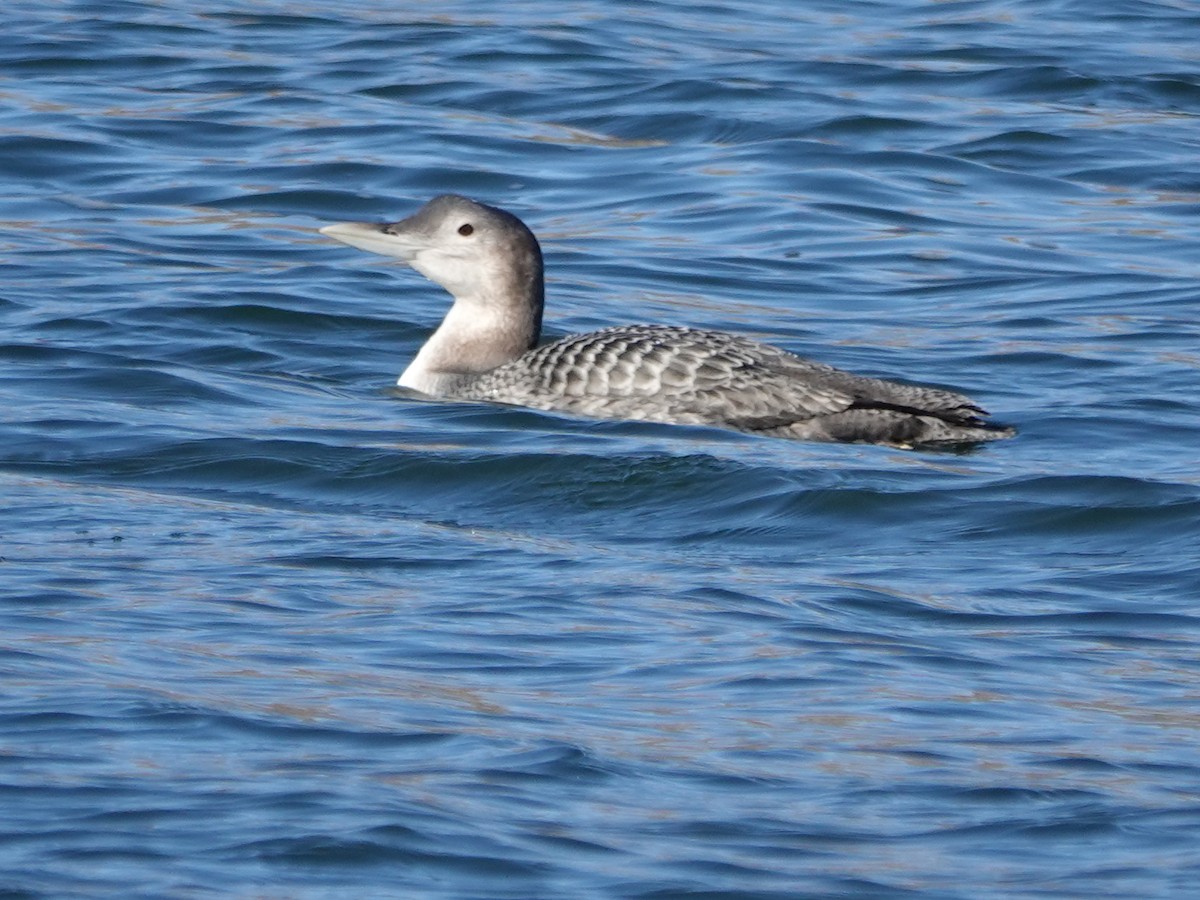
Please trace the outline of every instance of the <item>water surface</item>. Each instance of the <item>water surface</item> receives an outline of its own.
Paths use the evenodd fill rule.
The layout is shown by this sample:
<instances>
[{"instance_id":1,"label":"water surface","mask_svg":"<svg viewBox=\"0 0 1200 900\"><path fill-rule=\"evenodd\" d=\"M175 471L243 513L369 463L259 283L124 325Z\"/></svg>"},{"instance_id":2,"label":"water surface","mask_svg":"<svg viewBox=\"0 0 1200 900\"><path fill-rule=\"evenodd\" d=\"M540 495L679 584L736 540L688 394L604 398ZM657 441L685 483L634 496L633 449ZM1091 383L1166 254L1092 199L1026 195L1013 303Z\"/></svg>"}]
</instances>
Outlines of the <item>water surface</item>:
<instances>
[{"instance_id":1,"label":"water surface","mask_svg":"<svg viewBox=\"0 0 1200 900\"><path fill-rule=\"evenodd\" d=\"M8 3L0 47L0 556L0 885L12 895L390 897L1188 896L1199 877L1200 663L1199 313L1200 11L1187 2L822 2L409 4L365 3L166 3ZM410 270L326 241L314 229L331 220L398 218L447 190L471 195L521 214L542 239L548 266L549 334L641 321L739 330L849 369L961 388L1022 435L966 456L793 443L703 429L577 420L530 411L405 400L390 385L447 307L446 297Z\"/></svg>"}]
</instances>

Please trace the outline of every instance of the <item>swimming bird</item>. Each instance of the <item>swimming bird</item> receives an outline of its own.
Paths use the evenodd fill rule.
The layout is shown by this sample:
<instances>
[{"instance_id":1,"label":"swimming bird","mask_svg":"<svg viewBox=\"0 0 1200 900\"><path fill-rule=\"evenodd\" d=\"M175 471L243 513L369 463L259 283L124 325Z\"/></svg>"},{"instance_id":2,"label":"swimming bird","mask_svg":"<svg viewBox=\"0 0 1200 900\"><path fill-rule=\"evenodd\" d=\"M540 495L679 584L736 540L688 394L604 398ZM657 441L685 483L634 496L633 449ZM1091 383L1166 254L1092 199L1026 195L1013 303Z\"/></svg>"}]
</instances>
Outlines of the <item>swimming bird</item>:
<instances>
[{"instance_id":1,"label":"swimming bird","mask_svg":"<svg viewBox=\"0 0 1200 900\"><path fill-rule=\"evenodd\" d=\"M620 325L539 344L544 302L543 258L537 238L521 220L509 212L456 194L435 197L410 217L390 224L338 223L320 228L323 234L360 249L398 258L452 294L454 305L399 378L399 385L432 397L501 403L588 416L723 427L743 432L805 440L885 444L905 448L967 444L1011 437L1015 430L985 421L986 411L959 393L856 375L800 357L774 346L722 331L658 325Z\"/></svg>"}]
</instances>

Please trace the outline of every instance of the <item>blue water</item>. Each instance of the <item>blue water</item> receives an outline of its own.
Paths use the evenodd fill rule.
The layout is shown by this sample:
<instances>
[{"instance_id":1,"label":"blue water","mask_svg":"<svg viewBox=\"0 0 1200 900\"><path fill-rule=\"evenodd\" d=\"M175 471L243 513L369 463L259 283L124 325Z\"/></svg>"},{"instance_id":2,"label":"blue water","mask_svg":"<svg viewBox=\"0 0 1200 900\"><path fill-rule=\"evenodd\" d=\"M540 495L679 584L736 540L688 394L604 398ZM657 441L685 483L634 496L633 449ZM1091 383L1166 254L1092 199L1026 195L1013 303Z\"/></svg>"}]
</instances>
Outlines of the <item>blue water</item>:
<instances>
[{"instance_id":1,"label":"blue water","mask_svg":"<svg viewBox=\"0 0 1200 900\"><path fill-rule=\"evenodd\" d=\"M562 898L1029 897L1191 897L1200 875L1200 7L1184 0L949 2L290 2L17 2L0 9L0 886L3 896ZM390 386L447 307L447 298L409 269L324 240L314 229L330 220L399 218L447 190L513 209L542 237L549 270L549 334L638 321L734 329L850 369L964 389L1022 433L966 456L796 443L704 429L579 420L516 409L410 401Z\"/></svg>"}]
</instances>

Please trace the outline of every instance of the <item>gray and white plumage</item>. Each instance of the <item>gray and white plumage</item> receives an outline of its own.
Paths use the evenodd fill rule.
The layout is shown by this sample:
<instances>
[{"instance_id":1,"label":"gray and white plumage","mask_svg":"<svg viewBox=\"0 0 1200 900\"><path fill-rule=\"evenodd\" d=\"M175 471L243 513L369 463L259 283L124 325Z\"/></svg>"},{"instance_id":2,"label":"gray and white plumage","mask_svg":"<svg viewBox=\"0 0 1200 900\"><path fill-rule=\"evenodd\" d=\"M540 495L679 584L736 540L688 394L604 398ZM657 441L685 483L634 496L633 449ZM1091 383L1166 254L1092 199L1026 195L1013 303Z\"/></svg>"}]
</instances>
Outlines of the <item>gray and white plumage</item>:
<instances>
[{"instance_id":1,"label":"gray and white plumage","mask_svg":"<svg viewBox=\"0 0 1200 900\"><path fill-rule=\"evenodd\" d=\"M320 232L361 249L397 257L451 293L455 304L398 380L399 385L439 398L495 402L597 417L718 426L753 433L808 440L878 443L904 447L974 443L1013 436L1015 430L985 421L986 412L967 397L953 392L860 376L807 360L776 347L725 332L656 325L628 325L573 335L538 346L544 299L542 255L537 240L523 222L506 211L455 195L440 195L409 218L390 224L341 223L324 227Z\"/></svg>"}]
</instances>

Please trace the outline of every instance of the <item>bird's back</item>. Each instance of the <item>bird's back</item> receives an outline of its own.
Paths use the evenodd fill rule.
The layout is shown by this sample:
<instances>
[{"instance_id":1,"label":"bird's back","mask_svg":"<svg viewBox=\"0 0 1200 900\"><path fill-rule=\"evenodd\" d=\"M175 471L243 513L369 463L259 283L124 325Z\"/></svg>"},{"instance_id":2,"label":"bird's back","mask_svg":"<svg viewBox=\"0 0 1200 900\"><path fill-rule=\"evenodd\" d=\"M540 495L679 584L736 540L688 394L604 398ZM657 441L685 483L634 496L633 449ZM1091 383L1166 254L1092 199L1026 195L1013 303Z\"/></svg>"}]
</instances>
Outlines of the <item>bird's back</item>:
<instances>
[{"instance_id":1,"label":"bird's back","mask_svg":"<svg viewBox=\"0 0 1200 900\"><path fill-rule=\"evenodd\" d=\"M535 348L510 363L463 383L456 393L463 399L485 400L593 416L691 424L705 424L788 437L823 440L857 440L900 444L969 442L1009 436L1010 432L983 422L984 411L958 393L859 376L804 359L775 347L729 333L667 326L634 325L569 336Z\"/></svg>"}]
</instances>

